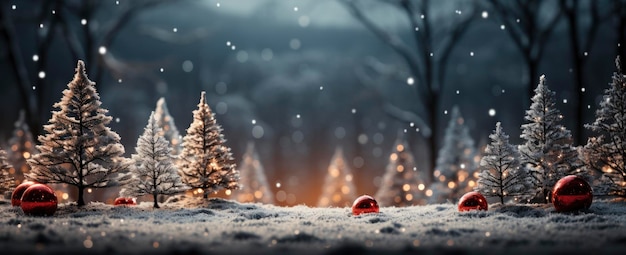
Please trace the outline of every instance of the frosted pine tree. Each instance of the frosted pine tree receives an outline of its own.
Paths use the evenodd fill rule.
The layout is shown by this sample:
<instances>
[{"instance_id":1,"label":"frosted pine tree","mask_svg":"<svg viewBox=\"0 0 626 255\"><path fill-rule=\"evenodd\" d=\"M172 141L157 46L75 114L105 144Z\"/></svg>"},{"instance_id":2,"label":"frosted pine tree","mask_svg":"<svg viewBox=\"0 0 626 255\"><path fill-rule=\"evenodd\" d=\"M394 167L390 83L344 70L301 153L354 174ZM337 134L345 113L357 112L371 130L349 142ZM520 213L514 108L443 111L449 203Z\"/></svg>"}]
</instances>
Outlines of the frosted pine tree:
<instances>
[{"instance_id":1,"label":"frosted pine tree","mask_svg":"<svg viewBox=\"0 0 626 255\"><path fill-rule=\"evenodd\" d=\"M596 120L592 123L584 126L594 132L596 135L589 138L587 143L582 150L585 163L587 167L603 174L599 188L612 195L626 196L626 170L625 166L626 154L626 77L621 68L619 56L616 60L617 72L613 73L612 81L609 88L605 90L604 98L600 103L600 107L596 112Z\"/></svg>"},{"instance_id":2,"label":"frosted pine tree","mask_svg":"<svg viewBox=\"0 0 626 255\"><path fill-rule=\"evenodd\" d=\"M451 118L445 133L443 145L439 152L436 167L434 173L435 181L432 187L433 193L431 200L436 202L455 201L467 192L471 191L475 187L478 167L478 158L475 147L474 142L469 133L469 129L465 124L464 119L461 115L459 109L455 105L451 112Z\"/></svg>"},{"instance_id":3,"label":"frosted pine tree","mask_svg":"<svg viewBox=\"0 0 626 255\"><path fill-rule=\"evenodd\" d=\"M233 193L238 202L256 202L268 204L272 204L274 199L267 181L264 169L259 159L259 156L255 147L254 142L249 142L246 151L243 156L243 158L239 166L240 180L241 188Z\"/></svg>"},{"instance_id":4,"label":"frosted pine tree","mask_svg":"<svg viewBox=\"0 0 626 255\"><path fill-rule=\"evenodd\" d=\"M24 179L24 174L29 173L30 167L27 162L30 157L36 153L34 140L29 127L25 120L25 113L22 109L20 112L18 120L14 123L14 130L12 136L9 140L9 150L7 150L8 158L9 163L13 166L10 171L14 176L17 184L21 183Z\"/></svg>"},{"instance_id":5,"label":"frosted pine tree","mask_svg":"<svg viewBox=\"0 0 626 255\"><path fill-rule=\"evenodd\" d=\"M395 206L399 207L415 205L421 205L426 204L425 197L425 186L424 177L417 170L413 155L401 133L394 145L393 151L389 157L389 162L386 168L385 173L382 178L381 186L375 196L381 206Z\"/></svg>"},{"instance_id":6,"label":"frosted pine tree","mask_svg":"<svg viewBox=\"0 0 626 255\"><path fill-rule=\"evenodd\" d=\"M11 169L11 165L8 163L7 158L6 152L4 150L0 149L0 195L4 195L5 198L7 197L5 194L9 193L14 189L16 185L15 181L13 177L10 173L9 170Z\"/></svg>"},{"instance_id":7,"label":"frosted pine tree","mask_svg":"<svg viewBox=\"0 0 626 255\"><path fill-rule=\"evenodd\" d=\"M341 148L336 148L327 171L325 181L322 187L323 191L318 203L318 207L346 207L351 205L357 197L356 188L353 179L354 177L349 166L347 164Z\"/></svg>"},{"instance_id":8,"label":"frosted pine tree","mask_svg":"<svg viewBox=\"0 0 626 255\"><path fill-rule=\"evenodd\" d=\"M180 170L183 182L193 189L202 189L204 199L208 198L208 193L218 191L222 189L238 189L239 174L235 167L234 159L233 159L230 148L226 146L224 136L221 134L222 130L215 120L214 114L206 102L206 93L202 91L198 109L193 111L193 121L188 129L186 134L183 139L183 148L179 158Z\"/></svg>"},{"instance_id":9,"label":"frosted pine tree","mask_svg":"<svg viewBox=\"0 0 626 255\"><path fill-rule=\"evenodd\" d=\"M501 123L497 121L495 130L490 136L491 142L485 149L485 153L481 159L480 163L481 171L479 174L475 190L488 197L498 197L503 205L506 197L513 197L525 199L527 196L536 194L533 192L527 190L532 187L532 181L525 168L522 168L519 159L520 155L516 147L509 143L509 136L502 131Z\"/></svg>"},{"instance_id":10,"label":"frosted pine tree","mask_svg":"<svg viewBox=\"0 0 626 255\"><path fill-rule=\"evenodd\" d=\"M154 112L156 121L156 125L162 129L159 135L164 136L167 141L171 143L172 147L172 155L179 155L182 149L181 145L182 143L182 138L175 124L174 119L170 114L165 100L164 98L160 98L157 102L156 108Z\"/></svg>"},{"instance_id":11,"label":"frosted pine tree","mask_svg":"<svg viewBox=\"0 0 626 255\"><path fill-rule=\"evenodd\" d=\"M546 80L543 74L532 98L532 103L529 110L526 111L525 120L529 122L521 126L522 132L520 136L524 142L519 148L522 166L528 168L537 192L537 197L538 202L547 203L550 201L549 196L553 186L559 179L569 174L577 173L580 169L581 165L576 149L572 145L572 139L570 131L559 123L564 118L556 107L555 100L555 93L549 90L546 84Z\"/></svg>"},{"instance_id":12,"label":"frosted pine tree","mask_svg":"<svg viewBox=\"0 0 626 255\"><path fill-rule=\"evenodd\" d=\"M93 82L86 76L84 63L79 60L74 78L63 92L63 96L60 102L53 105L59 111L53 111L49 124L44 125L45 134L38 137L40 144L37 148L40 152L27 161L32 168L26 178L43 183L64 183L76 187L78 192L77 206L85 206L84 193L85 188L104 188L118 185L118 174L127 172L128 160L122 157L124 150L118 134L112 131L107 126L113 118L105 114L109 111L101 107L100 99Z\"/></svg>"},{"instance_id":13,"label":"frosted pine tree","mask_svg":"<svg viewBox=\"0 0 626 255\"><path fill-rule=\"evenodd\" d=\"M160 134L162 130L157 125L153 111L148 123L144 129L144 133L138 139L136 149L136 154L133 154L131 160L132 164L130 168L131 177L125 184L120 193L123 196L136 197L146 195L153 195L153 208L159 208L157 195L172 195L184 192L190 188L182 183L178 170L173 161L174 157L171 152L172 151L170 143Z\"/></svg>"}]
</instances>

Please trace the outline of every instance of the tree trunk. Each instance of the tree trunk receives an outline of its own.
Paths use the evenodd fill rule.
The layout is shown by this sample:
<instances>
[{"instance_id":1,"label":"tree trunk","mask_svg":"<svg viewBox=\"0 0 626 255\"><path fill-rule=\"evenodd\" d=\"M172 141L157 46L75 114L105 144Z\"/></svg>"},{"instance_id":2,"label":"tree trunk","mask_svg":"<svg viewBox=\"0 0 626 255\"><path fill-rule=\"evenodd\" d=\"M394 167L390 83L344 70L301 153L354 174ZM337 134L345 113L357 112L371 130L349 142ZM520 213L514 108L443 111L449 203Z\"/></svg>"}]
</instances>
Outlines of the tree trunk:
<instances>
[{"instance_id":1,"label":"tree trunk","mask_svg":"<svg viewBox=\"0 0 626 255\"><path fill-rule=\"evenodd\" d=\"M527 61L528 76L529 80L527 82L527 98L525 102L525 108L529 108L531 104L531 98L532 98L534 94L534 90L539 79L539 75L537 74L538 66L538 59L534 59L530 58Z\"/></svg>"},{"instance_id":2,"label":"tree trunk","mask_svg":"<svg viewBox=\"0 0 626 255\"><path fill-rule=\"evenodd\" d=\"M430 124L431 134L429 137L425 137L426 144L428 148L429 153L428 157L430 162L429 172L427 182L432 183L434 182L434 170L436 166L437 162L438 148L437 144L437 140L439 135L438 123L437 121L438 105L435 99L431 99L428 106L429 111L428 122L429 126Z\"/></svg>"},{"instance_id":3,"label":"tree trunk","mask_svg":"<svg viewBox=\"0 0 626 255\"><path fill-rule=\"evenodd\" d=\"M500 196L501 205L504 205L504 197L505 196L501 195Z\"/></svg>"},{"instance_id":4,"label":"tree trunk","mask_svg":"<svg viewBox=\"0 0 626 255\"><path fill-rule=\"evenodd\" d=\"M203 197L206 201L208 198L208 191L206 190L205 189L203 193Z\"/></svg>"},{"instance_id":5,"label":"tree trunk","mask_svg":"<svg viewBox=\"0 0 626 255\"><path fill-rule=\"evenodd\" d=\"M78 193L77 206L83 206L85 205L84 198L84 186L78 186Z\"/></svg>"},{"instance_id":6,"label":"tree trunk","mask_svg":"<svg viewBox=\"0 0 626 255\"><path fill-rule=\"evenodd\" d=\"M575 107L576 111L574 118L575 123L573 131L574 133L574 144L580 144L585 141L583 136L584 130L584 93L582 92L583 86L583 60L580 54L581 45L580 45L578 29L578 20L575 13L572 13L566 16L567 20L569 32L570 49L570 53L573 63L572 70L574 77L573 76L574 88L574 93L578 99L574 102L578 105ZM577 2L574 1L573 11L577 10L578 8Z\"/></svg>"},{"instance_id":7,"label":"tree trunk","mask_svg":"<svg viewBox=\"0 0 626 255\"><path fill-rule=\"evenodd\" d=\"M157 193L153 193L153 202L154 200L153 208L160 208L158 204L158 195Z\"/></svg>"}]
</instances>

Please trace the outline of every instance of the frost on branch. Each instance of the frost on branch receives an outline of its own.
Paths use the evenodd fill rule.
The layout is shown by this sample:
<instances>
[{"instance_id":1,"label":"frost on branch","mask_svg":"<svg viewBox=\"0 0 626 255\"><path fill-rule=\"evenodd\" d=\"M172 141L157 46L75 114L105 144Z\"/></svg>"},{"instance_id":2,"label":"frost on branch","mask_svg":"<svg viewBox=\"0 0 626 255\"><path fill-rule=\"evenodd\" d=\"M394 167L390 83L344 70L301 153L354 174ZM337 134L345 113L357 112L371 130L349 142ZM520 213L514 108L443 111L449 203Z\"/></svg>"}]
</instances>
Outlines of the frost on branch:
<instances>
[{"instance_id":1,"label":"frost on branch","mask_svg":"<svg viewBox=\"0 0 626 255\"><path fill-rule=\"evenodd\" d=\"M25 119L25 113L23 109L20 113L18 120L15 122L13 134L9 141L9 149L7 150L8 160L12 167L10 170L11 174L14 174L16 184L21 183L24 179L24 175L29 172L30 168L27 161L32 155L36 154L35 143L29 127Z\"/></svg>"},{"instance_id":2,"label":"frost on branch","mask_svg":"<svg viewBox=\"0 0 626 255\"><path fill-rule=\"evenodd\" d=\"M546 203L550 202L549 195L552 188L559 179L570 174L577 174L585 177L581 171L581 162L575 149L572 144L572 139L570 131L560 124L563 117L560 112L556 107L555 100L555 93L547 88L545 76L541 75L539 83L532 98L532 103L529 110L526 111L525 120L529 122L521 126L522 132L520 136L524 142L519 148L522 166L528 168L532 178L537 194L536 198L538 202Z\"/></svg>"},{"instance_id":3,"label":"frost on branch","mask_svg":"<svg viewBox=\"0 0 626 255\"><path fill-rule=\"evenodd\" d=\"M487 145L485 152L480 162L481 172L480 172L475 190L488 197L498 197L503 205L506 197L514 197L517 199L526 199L529 195L533 196L536 192L528 190L532 187L532 181L526 169L521 167L520 160L520 155L516 146L509 144L509 136L502 131L501 123L497 122L495 131L490 135L491 143Z\"/></svg>"},{"instance_id":4,"label":"frost on branch","mask_svg":"<svg viewBox=\"0 0 626 255\"><path fill-rule=\"evenodd\" d=\"M177 167L174 165L172 151L170 143L161 135L162 129L156 123L156 119L153 112L150 116L149 122L144 129L144 133L138 139L136 149L136 154L133 154L131 160L132 164L130 168L131 177L125 184L120 193L123 196L136 197L146 195L152 195L154 203L153 208L159 208L157 197L160 195L171 195L178 194L190 188L182 183Z\"/></svg>"},{"instance_id":5,"label":"frost on branch","mask_svg":"<svg viewBox=\"0 0 626 255\"><path fill-rule=\"evenodd\" d=\"M9 194L13 189L15 186L15 182L13 177L9 172L10 168L11 170L11 165L8 164L6 152L4 150L0 149L0 195L5 195L4 197L7 198L5 194Z\"/></svg>"},{"instance_id":6,"label":"frost on branch","mask_svg":"<svg viewBox=\"0 0 626 255\"><path fill-rule=\"evenodd\" d=\"M596 120L592 123L584 126L592 131L596 135L589 138L587 143L582 150L583 159L587 168L602 174L602 177L597 185L597 190L602 190L611 195L626 196L626 169L624 165L626 157L626 76L622 73L619 56L616 60L617 72L613 73L612 81L609 88L605 90L604 98L600 103L600 107L596 112Z\"/></svg>"},{"instance_id":7,"label":"frost on branch","mask_svg":"<svg viewBox=\"0 0 626 255\"><path fill-rule=\"evenodd\" d=\"M248 202L256 202L268 204L272 204L274 201L269 185L267 181L264 169L259 159L258 153L253 142L249 142L245 153L239 167L241 188L233 193L237 201L245 203Z\"/></svg>"},{"instance_id":8,"label":"frost on branch","mask_svg":"<svg viewBox=\"0 0 626 255\"><path fill-rule=\"evenodd\" d=\"M445 133L443 145L439 152L436 167L434 173L435 181L431 188L433 192L431 199L435 202L440 203L446 201L450 201L454 202L467 192L471 191L475 187L478 167L478 158L473 140L469 134L469 130L457 106L452 108L451 118Z\"/></svg>"},{"instance_id":9,"label":"frost on branch","mask_svg":"<svg viewBox=\"0 0 626 255\"><path fill-rule=\"evenodd\" d=\"M183 140L183 149L179 157L180 170L183 182L190 187L194 189L201 189L203 192L203 197L208 199L208 193L218 191L222 189L238 189L239 173L235 168L235 165L230 148L225 145L226 141L221 133L222 129L217 123L213 113L206 101L206 93L202 91L198 109L193 111L193 122L191 123Z\"/></svg>"},{"instance_id":10,"label":"frost on branch","mask_svg":"<svg viewBox=\"0 0 626 255\"><path fill-rule=\"evenodd\" d=\"M343 150L338 147L333 154L326 176L325 181L322 187L322 194L318 202L318 207L349 207L357 197L356 188L353 181L354 177L349 167L343 154Z\"/></svg>"},{"instance_id":11,"label":"frost on branch","mask_svg":"<svg viewBox=\"0 0 626 255\"><path fill-rule=\"evenodd\" d=\"M157 102L156 108L154 114L157 126L161 128L159 135L163 136L172 146L172 155L179 155L182 149L181 145L182 143L182 138L175 124L174 119L170 114L166 102L164 98L160 98Z\"/></svg>"},{"instance_id":12,"label":"frost on branch","mask_svg":"<svg viewBox=\"0 0 626 255\"><path fill-rule=\"evenodd\" d=\"M120 141L119 135L107 127L112 118L106 115L108 111L102 107L95 85L86 75L84 63L79 60L74 78L63 92L63 96L59 102L52 105L59 110L52 112L52 116L47 125L43 125L45 134L38 137L40 144L36 147L40 152L27 161L32 168L26 178L43 183L63 183L74 186L78 189L77 205L81 206L85 204L83 197L85 188L104 188L118 185L118 174L127 172L128 160L122 157L124 148Z\"/></svg>"}]
</instances>

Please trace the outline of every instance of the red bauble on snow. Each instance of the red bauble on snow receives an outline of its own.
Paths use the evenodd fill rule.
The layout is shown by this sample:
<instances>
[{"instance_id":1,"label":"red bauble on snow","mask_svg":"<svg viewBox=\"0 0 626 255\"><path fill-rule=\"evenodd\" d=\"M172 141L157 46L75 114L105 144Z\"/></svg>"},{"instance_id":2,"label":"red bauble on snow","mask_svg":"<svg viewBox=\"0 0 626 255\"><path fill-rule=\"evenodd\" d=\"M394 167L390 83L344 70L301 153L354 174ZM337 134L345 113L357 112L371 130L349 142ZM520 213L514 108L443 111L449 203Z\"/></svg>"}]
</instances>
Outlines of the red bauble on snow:
<instances>
[{"instance_id":1,"label":"red bauble on snow","mask_svg":"<svg viewBox=\"0 0 626 255\"><path fill-rule=\"evenodd\" d=\"M463 195L459 201L458 208L459 211L482 210L488 210L488 205L487 201L483 195L478 192L473 191L467 193Z\"/></svg>"},{"instance_id":2,"label":"red bauble on snow","mask_svg":"<svg viewBox=\"0 0 626 255\"><path fill-rule=\"evenodd\" d=\"M574 211L589 208L593 200L592 190L589 184L583 179L574 175L570 175L560 179L555 185L552 192L552 202L557 212L561 212Z\"/></svg>"},{"instance_id":3,"label":"red bauble on snow","mask_svg":"<svg viewBox=\"0 0 626 255\"><path fill-rule=\"evenodd\" d=\"M119 197L115 199L114 204L115 206L126 205L136 205L136 202L135 198Z\"/></svg>"},{"instance_id":4,"label":"red bauble on snow","mask_svg":"<svg viewBox=\"0 0 626 255\"><path fill-rule=\"evenodd\" d=\"M368 195L363 195L359 197L353 202L352 209L352 214L356 216L361 214L368 213L378 213L379 211L379 207L377 201L372 197Z\"/></svg>"},{"instance_id":5,"label":"red bauble on snow","mask_svg":"<svg viewBox=\"0 0 626 255\"><path fill-rule=\"evenodd\" d=\"M21 201L21 206L22 210L26 215L39 216L50 216L54 214L57 209L58 201L56 196L54 192L51 188L46 185L42 184L33 184L25 190L22 196Z\"/></svg>"},{"instance_id":6,"label":"red bauble on snow","mask_svg":"<svg viewBox=\"0 0 626 255\"><path fill-rule=\"evenodd\" d=\"M14 206L20 206L21 204L21 199L23 194L25 190L35 183L31 181L25 181L16 187L13 192L11 198L11 205Z\"/></svg>"}]
</instances>

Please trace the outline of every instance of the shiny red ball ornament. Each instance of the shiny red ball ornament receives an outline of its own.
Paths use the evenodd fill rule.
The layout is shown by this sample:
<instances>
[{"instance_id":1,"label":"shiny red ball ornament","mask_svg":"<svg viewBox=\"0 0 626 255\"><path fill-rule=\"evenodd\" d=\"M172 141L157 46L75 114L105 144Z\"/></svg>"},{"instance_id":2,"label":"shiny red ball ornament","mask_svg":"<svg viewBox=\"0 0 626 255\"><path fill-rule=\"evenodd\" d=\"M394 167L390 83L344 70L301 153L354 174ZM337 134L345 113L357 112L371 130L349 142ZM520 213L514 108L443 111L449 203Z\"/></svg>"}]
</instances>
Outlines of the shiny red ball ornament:
<instances>
[{"instance_id":1,"label":"shiny red ball ornament","mask_svg":"<svg viewBox=\"0 0 626 255\"><path fill-rule=\"evenodd\" d=\"M119 206L123 205L127 206L132 205L136 205L136 201L135 198L121 197L119 197L115 199L114 204L115 206Z\"/></svg>"},{"instance_id":2,"label":"shiny red ball ornament","mask_svg":"<svg viewBox=\"0 0 626 255\"><path fill-rule=\"evenodd\" d=\"M561 178L555 185L552 192L552 202L557 212L564 212L580 210L589 208L593 200L592 190L589 184L583 179L575 175L571 175Z\"/></svg>"},{"instance_id":3,"label":"shiny red ball ornament","mask_svg":"<svg viewBox=\"0 0 626 255\"><path fill-rule=\"evenodd\" d=\"M20 206L21 204L21 199L24 192L24 191L32 185L36 183L35 182L29 181L25 181L16 187L13 192L11 198L11 205L14 206Z\"/></svg>"},{"instance_id":4,"label":"shiny red ball ornament","mask_svg":"<svg viewBox=\"0 0 626 255\"><path fill-rule=\"evenodd\" d=\"M356 216L361 214L368 213L378 213L379 211L379 207L377 201L372 197L368 195L363 195L359 197L353 202L352 209L352 214Z\"/></svg>"},{"instance_id":5,"label":"shiny red ball ornament","mask_svg":"<svg viewBox=\"0 0 626 255\"><path fill-rule=\"evenodd\" d=\"M57 209L58 201L56 196L54 192L49 186L42 184L33 184L25 190L22 196L21 201L21 207L24 214L34 216L50 216L54 214Z\"/></svg>"},{"instance_id":6,"label":"shiny red ball ornament","mask_svg":"<svg viewBox=\"0 0 626 255\"><path fill-rule=\"evenodd\" d=\"M488 205L487 201L483 195L478 192L474 191L465 194L460 198L458 206L458 211L463 212L461 211L482 210L488 210Z\"/></svg>"}]
</instances>

